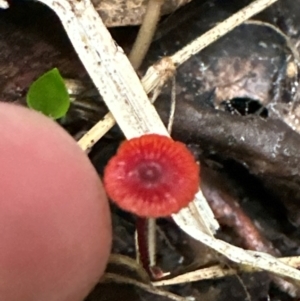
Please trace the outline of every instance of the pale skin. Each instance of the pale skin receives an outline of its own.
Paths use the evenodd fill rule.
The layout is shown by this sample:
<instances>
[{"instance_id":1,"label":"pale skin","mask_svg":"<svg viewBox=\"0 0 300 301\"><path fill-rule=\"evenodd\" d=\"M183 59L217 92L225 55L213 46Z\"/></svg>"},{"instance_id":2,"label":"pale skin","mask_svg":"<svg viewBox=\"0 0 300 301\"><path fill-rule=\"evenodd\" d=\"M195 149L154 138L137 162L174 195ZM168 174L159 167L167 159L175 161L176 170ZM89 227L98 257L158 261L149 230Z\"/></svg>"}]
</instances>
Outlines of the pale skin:
<instances>
[{"instance_id":1,"label":"pale skin","mask_svg":"<svg viewBox=\"0 0 300 301\"><path fill-rule=\"evenodd\" d=\"M0 240L0 300L13 301L82 301L98 281L104 271L110 251L111 241L111 226L108 202L100 179L86 156L71 137L52 120L28 109L9 104L0 103Z\"/></svg>"}]
</instances>

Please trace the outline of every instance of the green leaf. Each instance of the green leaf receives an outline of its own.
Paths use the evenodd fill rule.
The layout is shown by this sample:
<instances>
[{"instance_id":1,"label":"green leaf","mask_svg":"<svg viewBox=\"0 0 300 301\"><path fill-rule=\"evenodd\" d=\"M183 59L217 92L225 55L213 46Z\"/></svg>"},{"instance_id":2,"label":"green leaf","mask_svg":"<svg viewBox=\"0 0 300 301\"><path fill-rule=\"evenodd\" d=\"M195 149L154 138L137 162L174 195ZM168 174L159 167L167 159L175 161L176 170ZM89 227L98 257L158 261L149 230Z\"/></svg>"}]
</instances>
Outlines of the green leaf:
<instances>
[{"instance_id":1,"label":"green leaf","mask_svg":"<svg viewBox=\"0 0 300 301\"><path fill-rule=\"evenodd\" d=\"M62 118L67 112L69 108L70 104L70 99L64 81L57 68L55 68L40 76L36 81L32 83L27 94L27 105L31 108L44 114L54 119Z\"/></svg>"}]
</instances>

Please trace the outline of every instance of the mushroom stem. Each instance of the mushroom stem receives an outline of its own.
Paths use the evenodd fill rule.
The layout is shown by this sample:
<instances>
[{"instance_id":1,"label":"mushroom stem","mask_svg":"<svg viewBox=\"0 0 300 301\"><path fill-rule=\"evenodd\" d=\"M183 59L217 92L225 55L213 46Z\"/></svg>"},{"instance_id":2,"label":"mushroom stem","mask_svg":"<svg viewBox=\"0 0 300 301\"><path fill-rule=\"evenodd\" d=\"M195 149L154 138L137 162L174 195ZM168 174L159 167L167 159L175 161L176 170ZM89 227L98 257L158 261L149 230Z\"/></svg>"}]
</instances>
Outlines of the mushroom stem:
<instances>
[{"instance_id":1,"label":"mushroom stem","mask_svg":"<svg viewBox=\"0 0 300 301\"><path fill-rule=\"evenodd\" d=\"M156 219L152 218L137 218L136 224L137 238L138 261L140 261L145 270L151 275L151 267L156 266Z\"/></svg>"}]
</instances>

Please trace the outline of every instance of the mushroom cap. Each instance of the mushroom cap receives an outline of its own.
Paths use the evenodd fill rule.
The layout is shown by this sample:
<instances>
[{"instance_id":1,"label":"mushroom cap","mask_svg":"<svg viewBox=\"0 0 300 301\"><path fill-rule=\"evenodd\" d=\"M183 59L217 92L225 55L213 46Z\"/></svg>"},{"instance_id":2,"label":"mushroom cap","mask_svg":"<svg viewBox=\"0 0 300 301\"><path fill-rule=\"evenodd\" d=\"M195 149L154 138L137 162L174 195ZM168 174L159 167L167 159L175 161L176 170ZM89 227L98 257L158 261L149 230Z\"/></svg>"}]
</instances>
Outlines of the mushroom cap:
<instances>
[{"instance_id":1,"label":"mushroom cap","mask_svg":"<svg viewBox=\"0 0 300 301\"><path fill-rule=\"evenodd\" d=\"M52 120L38 113L16 105L0 103L0 230L0 300L13 301L82 301L103 274L109 254L111 241L111 228L108 202L101 183L97 174L87 157L77 145L71 136Z\"/></svg>"},{"instance_id":2,"label":"mushroom cap","mask_svg":"<svg viewBox=\"0 0 300 301\"><path fill-rule=\"evenodd\" d=\"M194 158L187 148L183 143L175 141L168 137L156 134L148 134L124 142L119 148L117 153L108 163L105 169L104 176L104 183L107 193L112 200L123 209L143 217L161 217L168 216L187 206L193 199L195 194L198 190L199 184L199 167Z\"/></svg>"}]
</instances>

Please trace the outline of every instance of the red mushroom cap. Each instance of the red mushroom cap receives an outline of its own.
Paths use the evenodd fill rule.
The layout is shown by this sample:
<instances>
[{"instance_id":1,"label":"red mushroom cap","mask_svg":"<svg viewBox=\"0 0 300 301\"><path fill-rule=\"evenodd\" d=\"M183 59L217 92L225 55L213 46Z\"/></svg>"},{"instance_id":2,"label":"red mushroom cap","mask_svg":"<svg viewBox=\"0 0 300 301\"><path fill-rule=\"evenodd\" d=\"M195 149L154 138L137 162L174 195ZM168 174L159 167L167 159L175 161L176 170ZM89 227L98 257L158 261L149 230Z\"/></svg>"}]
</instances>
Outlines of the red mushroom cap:
<instances>
[{"instance_id":1,"label":"red mushroom cap","mask_svg":"<svg viewBox=\"0 0 300 301\"><path fill-rule=\"evenodd\" d=\"M138 138L134 138L123 143L118 150L117 154L111 159L105 169L104 176L104 183L108 196L123 209L143 217L161 217L168 216L177 212L188 204L193 198L198 189L199 183L199 167L192 155L183 143L175 141L168 137L155 134L148 134Z\"/></svg>"}]
</instances>

